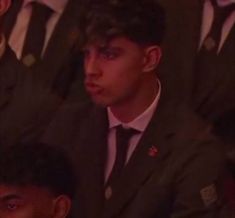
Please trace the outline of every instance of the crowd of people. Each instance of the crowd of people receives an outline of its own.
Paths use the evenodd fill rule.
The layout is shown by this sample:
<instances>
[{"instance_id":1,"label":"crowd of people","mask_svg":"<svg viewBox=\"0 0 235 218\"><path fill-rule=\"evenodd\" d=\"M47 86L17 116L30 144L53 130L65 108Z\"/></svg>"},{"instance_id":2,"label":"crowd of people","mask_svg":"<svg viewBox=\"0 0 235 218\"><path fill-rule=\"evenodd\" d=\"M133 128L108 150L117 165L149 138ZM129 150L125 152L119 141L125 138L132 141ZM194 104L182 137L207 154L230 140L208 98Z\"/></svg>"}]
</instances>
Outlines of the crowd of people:
<instances>
[{"instance_id":1,"label":"crowd of people","mask_svg":"<svg viewBox=\"0 0 235 218\"><path fill-rule=\"evenodd\" d=\"M0 0L1 29L0 56L0 218L179 218L235 218L235 211L235 80L235 0L46 0Z\"/></svg>"}]
</instances>

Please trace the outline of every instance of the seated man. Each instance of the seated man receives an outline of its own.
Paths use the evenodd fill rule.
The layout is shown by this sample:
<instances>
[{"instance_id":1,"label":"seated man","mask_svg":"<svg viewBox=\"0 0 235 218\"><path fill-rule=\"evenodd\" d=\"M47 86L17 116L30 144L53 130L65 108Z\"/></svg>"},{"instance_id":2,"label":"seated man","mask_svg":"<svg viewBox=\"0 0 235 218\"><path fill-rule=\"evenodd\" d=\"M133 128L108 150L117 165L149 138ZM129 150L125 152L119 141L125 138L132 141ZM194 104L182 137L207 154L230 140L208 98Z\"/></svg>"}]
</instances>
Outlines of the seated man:
<instances>
[{"instance_id":1,"label":"seated man","mask_svg":"<svg viewBox=\"0 0 235 218\"><path fill-rule=\"evenodd\" d=\"M97 105L76 112L73 106L65 108L65 114L56 116L61 120L56 120L42 140L52 143L62 143L71 144L71 152L77 161L80 185L78 187L80 201L83 205L83 217L90 218L109 218L113 217L124 218L207 218L218 217L223 203L221 185L221 177L224 172L224 164L223 155L217 143L210 133L210 127L205 124L176 99L168 99L165 88L156 74L161 55L161 44L164 33L164 12L155 0L103 0L99 1L91 1L81 27L81 36L84 40L84 52L85 86L93 101ZM79 208L76 218L81 213Z\"/></svg>"},{"instance_id":2,"label":"seated man","mask_svg":"<svg viewBox=\"0 0 235 218\"><path fill-rule=\"evenodd\" d=\"M42 144L38 145L18 145L8 148L0 153L0 217L5 218L65 218L69 213L75 189L75 178L69 161L60 150Z\"/></svg>"}]
</instances>

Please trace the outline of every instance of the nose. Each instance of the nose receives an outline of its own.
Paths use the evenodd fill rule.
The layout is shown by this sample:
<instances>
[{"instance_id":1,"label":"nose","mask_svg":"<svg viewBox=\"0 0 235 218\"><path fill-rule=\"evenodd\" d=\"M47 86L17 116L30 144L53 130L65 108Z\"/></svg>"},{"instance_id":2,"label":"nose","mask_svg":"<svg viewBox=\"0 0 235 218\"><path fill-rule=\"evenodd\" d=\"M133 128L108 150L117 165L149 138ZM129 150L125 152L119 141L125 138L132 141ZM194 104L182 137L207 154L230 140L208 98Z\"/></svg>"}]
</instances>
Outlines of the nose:
<instances>
[{"instance_id":1,"label":"nose","mask_svg":"<svg viewBox=\"0 0 235 218\"><path fill-rule=\"evenodd\" d=\"M84 67L85 73L87 77L96 77L100 76L101 72L99 65L99 61L97 55L93 52L89 52L89 54L85 55L84 62Z\"/></svg>"}]
</instances>

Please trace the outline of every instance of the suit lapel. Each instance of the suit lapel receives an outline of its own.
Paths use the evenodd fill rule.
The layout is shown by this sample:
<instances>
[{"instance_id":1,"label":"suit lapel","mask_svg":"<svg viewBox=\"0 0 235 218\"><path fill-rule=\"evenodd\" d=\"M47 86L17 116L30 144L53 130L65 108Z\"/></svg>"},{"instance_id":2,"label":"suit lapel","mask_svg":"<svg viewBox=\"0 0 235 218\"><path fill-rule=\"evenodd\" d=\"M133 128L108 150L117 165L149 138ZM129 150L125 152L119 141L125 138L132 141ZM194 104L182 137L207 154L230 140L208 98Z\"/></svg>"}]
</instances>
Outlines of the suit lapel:
<instances>
[{"instance_id":1,"label":"suit lapel","mask_svg":"<svg viewBox=\"0 0 235 218\"><path fill-rule=\"evenodd\" d=\"M186 13L185 20L188 16L188 18L187 22L190 22L190 30L192 34L191 41L192 39L192 43L196 49L198 47L200 36L201 28L203 9L204 1L206 0L195 0L193 1L185 1L184 4L186 4L187 10L185 10ZM185 37L188 37L186 33ZM192 12L193 10L193 14Z\"/></svg>"},{"instance_id":2,"label":"suit lapel","mask_svg":"<svg viewBox=\"0 0 235 218\"><path fill-rule=\"evenodd\" d=\"M40 65L34 70L38 81L46 82L52 85L58 73L58 71L64 63L68 62L71 58L71 50L74 46L77 40L78 34L77 26L78 20L80 16L81 6L82 3L78 4L78 0L69 0L67 5L61 17L56 25L55 29L48 44L47 48L44 55L44 59ZM23 2L22 0L14 0L12 4L10 9L4 18L3 27L4 32L7 38L10 36L13 27L16 21L18 12L20 9ZM61 71L66 71L66 68Z\"/></svg>"},{"instance_id":3,"label":"suit lapel","mask_svg":"<svg viewBox=\"0 0 235 218\"><path fill-rule=\"evenodd\" d=\"M112 197L105 202L104 218L117 217L120 212L129 202L138 191L141 186L146 182L153 172L159 172L160 176L163 166L162 167L164 160L170 152L169 147L168 139L174 134L174 123L170 117L173 117L172 113L167 109L172 108L169 104L166 108L165 104L162 100L159 105L152 120L147 128L130 160L125 168L119 182L113 185L113 193ZM152 153L152 149L155 148Z\"/></svg>"},{"instance_id":4,"label":"suit lapel","mask_svg":"<svg viewBox=\"0 0 235 218\"><path fill-rule=\"evenodd\" d=\"M194 82L194 63L197 50L198 46L198 41L200 36L202 4L202 0L159 0L166 11L166 32L163 43L162 47L163 51L163 58L162 58L159 70L159 75L161 78L162 84L168 87L167 92L174 98L180 98L184 101L191 102L191 95L192 89ZM180 85L176 84L176 81L181 81Z\"/></svg>"},{"instance_id":5,"label":"suit lapel","mask_svg":"<svg viewBox=\"0 0 235 218\"><path fill-rule=\"evenodd\" d=\"M179 4L176 9L175 7L174 9L176 12L181 9L180 23L177 24L180 25L179 32L183 38L182 43L184 42L185 43L180 46L183 46L190 47L191 51L195 52L197 50L199 42L200 36L200 32L202 19L202 15L204 2L206 0L193 0L189 1L185 0L183 0L178 3Z\"/></svg>"},{"instance_id":6,"label":"suit lapel","mask_svg":"<svg viewBox=\"0 0 235 218\"><path fill-rule=\"evenodd\" d=\"M182 79L183 79L182 83L185 87L186 92L188 93L186 99L186 101L191 102L192 90L194 86L195 80L195 60L198 49L199 42L201 29L202 17L203 6L204 0L194 0L188 1L186 0L182 2L182 5L184 16L181 16L181 27L179 28L181 32L179 34L183 37L181 41L181 46L182 50L181 53L183 58L182 59L182 63L181 63L183 74Z\"/></svg>"},{"instance_id":7,"label":"suit lapel","mask_svg":"<svg viewBox=\"0 0 235 218\"><path fill-rule=\"evenodd\" d=\"M77 152L83 154L81 158L83 162L81 165L82 167L81 171L82 173L81 178L83 179L85 199L86 205L89 205L89 208L87 210L87 217L92 218L97 218L101 215L103 207L103 197L104 189L103 191L104 183L104 168L106 160L107 144L107 140L108 124L107 119L106 112L102 110L102 111L94 109L95 111L90 118L90 122L87 127L83 129L84 133L81 134L85 136L84 139L79 141L84 150Z\"/></svg>"},{"instance_id":8,"label":"suit lapel","mask_svg":"<svg viewBox=\"0 0 235 218\"><path fill-rule=\"evenodd\" d=\"M69 1L62 16L57 24L49 42L46 50L44 56L44 60L40 68L40 72L38 76L42 76L44 78L48 78L46 80L53 83L58 73L58 69L60 69L63 64L71 58L71 51L75 44L78 39L78 33L77 24L80 14L79 5L76 0L69 0Z\"/></svg>"},{"instance_id":9,"label":"suit lapel","mask_svg":"<svg viewBox=\"0 0 235 218\"><path fill-rule=\"evenodd\" d=\"M18 12L20 9L23 2L23 0L13 0L9 10L6 14L3 21L3 27L2 25L3 31L4 33L6 38L8 39L14 25L16 21Z\"/></svg>"}]
</instances>

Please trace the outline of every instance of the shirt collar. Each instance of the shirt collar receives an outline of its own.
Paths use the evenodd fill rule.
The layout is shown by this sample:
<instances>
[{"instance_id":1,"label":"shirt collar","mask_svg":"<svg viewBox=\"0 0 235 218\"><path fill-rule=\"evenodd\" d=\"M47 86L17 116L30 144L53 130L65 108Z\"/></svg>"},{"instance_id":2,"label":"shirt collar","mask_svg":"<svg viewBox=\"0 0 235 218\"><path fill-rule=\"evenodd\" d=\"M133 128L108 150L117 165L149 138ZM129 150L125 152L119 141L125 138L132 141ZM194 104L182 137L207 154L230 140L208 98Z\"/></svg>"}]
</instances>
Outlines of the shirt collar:
<instances>
[{"instance_id":1,"label":"shirt collar","mask_svg":"<svg viewBox=\"0 0 235 218\"><path fill-rule=\"evenodd\" d=\"M218 6L225 7L223 6L227 6L234 3L235 3L235 0L214 0L217 2ZM211 3L211 0L207 0L205 1L210 1Z\"/></svg>"},{"instance_id":2,"label":"shirt collar","mask_svg":"<svg viewBox=\"0 0 235 218\"><path fill-rule=\"evenodd\" d=\"M142 113L137 117L133 120L127 123L124 123L115 117L110 108L109 106L107 109L109 125L109 129L113 128L119 125L123 125L124 127L131 128L135 129L141 132L143 132L147 126L150 121L157 106L158 102L160 98L161 90L161 84L159 80L157 80L159 88L155 98L151 105Z\"/></svg>"},{"instance_id":3,"label":"shirt collar","mask_svg":"<svg viewBox=\"0 0 235 218\"><path fill-rule=\"evenodd\" d=\"M64 11L64 7L65 8L68 1L69 0L24 0L23 7L27 5L29 3L34 2L32 1L36 1L38 2L46 5L54 11L58 13L62 13Z\"/></svg>"}]
</instances>

